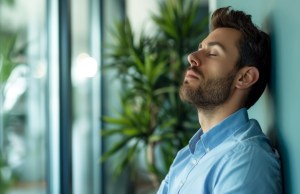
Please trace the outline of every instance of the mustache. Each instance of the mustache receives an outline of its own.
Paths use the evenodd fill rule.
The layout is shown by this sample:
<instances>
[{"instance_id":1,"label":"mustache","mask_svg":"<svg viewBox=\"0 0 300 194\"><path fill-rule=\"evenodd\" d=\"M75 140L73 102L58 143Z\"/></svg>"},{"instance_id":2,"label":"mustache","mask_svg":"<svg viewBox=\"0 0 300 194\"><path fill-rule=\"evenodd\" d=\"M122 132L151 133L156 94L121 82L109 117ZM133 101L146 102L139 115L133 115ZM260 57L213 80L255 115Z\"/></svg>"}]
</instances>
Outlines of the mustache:
<instances>
[{"instance_id":1,"label":"mustache","mask_svg":"<svg viewBox=\"0 0 300 194\"><path fill-rule=\"evenodd\" d=\"M188 70L192 70L194 73L203 77L203 73L195 67L193 66L191 66L187 68L186 72L186 74Z\"/></svg>"}]
</instances>

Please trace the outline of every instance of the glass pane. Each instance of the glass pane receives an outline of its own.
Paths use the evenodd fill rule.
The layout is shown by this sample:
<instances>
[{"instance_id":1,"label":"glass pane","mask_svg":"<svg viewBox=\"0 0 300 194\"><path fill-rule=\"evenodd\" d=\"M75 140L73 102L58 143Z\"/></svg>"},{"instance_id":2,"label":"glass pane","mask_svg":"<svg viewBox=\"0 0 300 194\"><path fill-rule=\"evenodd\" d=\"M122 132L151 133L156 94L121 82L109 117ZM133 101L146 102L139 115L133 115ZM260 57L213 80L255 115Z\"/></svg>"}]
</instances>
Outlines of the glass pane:
<instances>
[{"instance_id":1,"label":"glass pane","mask_svg":"<svg viewBox=\"0 0 300 194\"><path fill-rule=\"evenodd\" d=\"M47 65L46 60L45 14L46 0L0 0L0 107L0 194L41 194L46 193L46 151L45 140L46 128L45 101L46 97L45 90Z\"/></svg>"},{"instance_id":2,"label":"glass pane","mask_svg":"<svg viewBox=\"0 0 300 194\"><path fill-rule=\"evenodd\" d=\"M97 42L100 36L99 29L99 8L99 1L95 0L88 1L84 0L76 0L71 3L72 39L72 68L73 110L74 110L73 117L72 147L73 179L73 190L74 194L81 194L85 193L92 194L100 194L100 165L99 161L100 155L100 112L100 100L99 93L100 89L99 74L98 70L100 50L99 48L100 42Z\"/></svg>"}]
</instances>

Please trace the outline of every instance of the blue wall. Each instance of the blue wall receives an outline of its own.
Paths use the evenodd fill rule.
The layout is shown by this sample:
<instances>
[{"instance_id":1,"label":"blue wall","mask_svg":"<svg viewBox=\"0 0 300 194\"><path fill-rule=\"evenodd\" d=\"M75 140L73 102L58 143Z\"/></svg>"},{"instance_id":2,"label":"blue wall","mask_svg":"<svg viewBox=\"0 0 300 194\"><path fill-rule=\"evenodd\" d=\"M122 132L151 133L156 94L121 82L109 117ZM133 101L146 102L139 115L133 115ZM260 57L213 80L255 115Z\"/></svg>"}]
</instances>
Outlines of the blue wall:
<instances>
[{"instance_id":1,"label":"blue wall","mask_svg":"<svg viewBox=\"0 0 300 194\"><path fill-rule=\"evenodd\" d=\"M274 59L276 67L274 77L276 85L275 87L276 101L276 119L278 126L281 146L283 153L283 161L285 166L287 189L288 193L296 194L300 193L300 144L300 75L299 77L300 69L300 22L299 15L300 1L290 0L283 1L279 1L275 4L272 17L274 36Z\"/></svg>"},{"instance_id":2,"label":"blue wall","mask_svg":"<svg viewBox=\"0 0 300 194\"><path fill-rule=\"evenodd\" d=\"M235 9L239 9L251 14L256 25L269 32L272 38L273 58L273 66L271 90L266 91L264 95L260 100L250 111L250 116L258 119L266 133L271 132L275 137L282 159L284 173L285 193L296 194L300 194L300 135L300 46L300 19L299 15L300 1L292 0L253 0L249 1L243 0L229 0L225 1L209 0L210 12L218 7L231 6Z\"/></svg>"}]
</instances>

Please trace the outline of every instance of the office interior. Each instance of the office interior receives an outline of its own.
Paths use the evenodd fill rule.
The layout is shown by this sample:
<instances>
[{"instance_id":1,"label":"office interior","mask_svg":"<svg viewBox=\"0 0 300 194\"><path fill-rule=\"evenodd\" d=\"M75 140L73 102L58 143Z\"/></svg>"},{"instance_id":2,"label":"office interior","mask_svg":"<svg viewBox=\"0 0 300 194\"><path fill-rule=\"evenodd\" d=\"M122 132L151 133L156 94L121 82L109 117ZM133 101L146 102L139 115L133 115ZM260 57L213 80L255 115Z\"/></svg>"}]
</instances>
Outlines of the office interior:
<instances>
[{"instance_id":1,"label":"office interior","mask_svg":"<svg viewBox=\"0 0 300 194\"><path fill-rule=\"evenodd\" d=\"M176 0L75 0L0 0L0 152L0 194L109 194L156 193L158 185L152 178L143 159L147 153L142 152L134 165L124 168L116 176L115 171L122 154L116 154L102 163L101 157L113 145L123 140L120 136L106 138L102 133L102 129L107 127L102 118L107 115L112 116L122 108L120 97L125 86L116 71L104 68L109 61L107 55L110 44L116 40L112 32L117 22L129 18L134 35L138 37L144 34L151 36L156 30L152 15L159 14L159 7L163 2ZM273 60L271 84L267 88L257 104L249 110L249 115L259 121L261 126L281 155L284 183L284 192L288 194L300 194L300 168L298 164L300 160L300 128L300 88L299 63L300 21L297 13L300 6L300 2L292 0L254 0L250 1L242 0L199 0L199 8L204 19L217 8L227 6L243 10L251 15L256 25L271 35ZM204 29L209 30L208 22ZM185 3L194 0L179 1ZM162 160L158 154L157 161Z\"/></svg>"}]
</instances>

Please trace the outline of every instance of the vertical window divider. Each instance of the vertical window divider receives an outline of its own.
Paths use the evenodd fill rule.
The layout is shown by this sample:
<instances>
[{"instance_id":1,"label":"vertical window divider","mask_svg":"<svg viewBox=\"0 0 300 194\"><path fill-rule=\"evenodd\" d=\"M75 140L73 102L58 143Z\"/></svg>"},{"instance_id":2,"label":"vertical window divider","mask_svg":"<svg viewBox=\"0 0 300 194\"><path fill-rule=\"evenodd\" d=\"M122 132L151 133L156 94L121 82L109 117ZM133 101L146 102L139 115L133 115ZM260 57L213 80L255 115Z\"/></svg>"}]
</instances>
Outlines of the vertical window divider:
<instances>
[{"instance_id":1,"label":"vertical window divider","mask_svg":"<svg viewBox=\"0 0 300 194\"><path fill-rule=\"evenodd\" d=\"M59 13L59 77L59 99L60 115L59 119L60 127L60 168L61 166L60 175L60 194L72 194L72 122L72 95L71 72L71 11L70 0L59 0L59 7L58 5Z\"/></svg>"},{"instance_id":2,"label":"vertical window divider","mask_svg":"<svg viewBox=\"0 0 300 194\"><path fill-rule=\"evenodd\" d=\"M47 42L48 46L47 53L48 64L47 69L47 96L46 94L47 109L46 114L48 119L46 119L47 125L47 165L47 194L60 194L60 187L61 183L60 178L60 139L60 109L59 105L60 100L59 95L59 36L59 15L58 4L59 0L47 0L47 31Z\"/></svg>"},{"instance_id":3,"label":"vertical window divider","mask_svg":"<svg viewBox=\"0 0 300 194\"><path fill-rule=\"evenodd\" d=\"M91 10L89 18L90 34L89 44L90 52L91 56L98 61L98 71L95 77L93 78L91 83L92 95L91 105L92 109L92 124L93 146L92 144L93 150L93 157L92 161L93 169L93 194L103 193L104 184L103 183L103 165L99 163L99 159L101 155L102 149L102 143L99 131L101 127L101 121L99 121L101 114L101 88L98 86L101 86L101 70L102 56L101 58L102 52L102 18L102 6L103 0L90 0L90 10Z\"/></svg>"}]
</instances>

